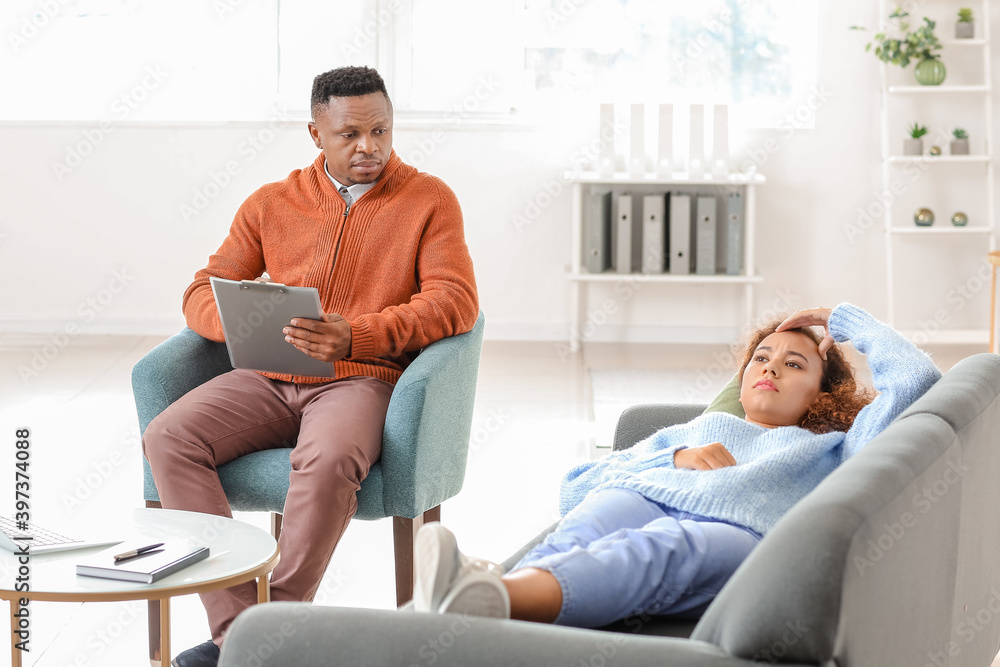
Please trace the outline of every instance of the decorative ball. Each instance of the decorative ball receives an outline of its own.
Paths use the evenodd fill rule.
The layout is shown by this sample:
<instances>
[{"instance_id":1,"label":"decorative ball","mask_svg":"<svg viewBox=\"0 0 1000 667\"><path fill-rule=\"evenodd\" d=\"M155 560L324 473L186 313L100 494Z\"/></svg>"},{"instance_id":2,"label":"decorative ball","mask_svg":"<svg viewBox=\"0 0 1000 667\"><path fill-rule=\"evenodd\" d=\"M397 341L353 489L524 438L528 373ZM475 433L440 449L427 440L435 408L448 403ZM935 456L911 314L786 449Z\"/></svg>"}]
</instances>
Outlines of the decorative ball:
<instances>
[{"instance_id":1,"label":"decorative ball","mask_svg":"<svg viewBox=\"0 0 1000 667\"><path fill-rule=\"evenodd\" d=\"M916 225L925 227L930 226L934 223L934 214L929 208L919 208L914 214L914 221Z\"/></svg>"},{"instance_id":2,"label":"decorative ball","mask_svg":"<svg viewBox=\"0 0 1000 667\"><path fill-rule=\"evenodd\" d=\"M931 156L937 156L941 155L942 151L940 147L935 145L931 147L929 151Z\"/></svg>"},{"instance_id":3,"label":"decorative ball","mask_svg":"<svg viewBox=\"0 0 1000 667\"><path fill-rule=\"evenodd\" d=\"M951 219L952 224L957 227L963 227L967 225L968 221L967 215L963 212L956 212Z\"/></svg>"}]
</instances>

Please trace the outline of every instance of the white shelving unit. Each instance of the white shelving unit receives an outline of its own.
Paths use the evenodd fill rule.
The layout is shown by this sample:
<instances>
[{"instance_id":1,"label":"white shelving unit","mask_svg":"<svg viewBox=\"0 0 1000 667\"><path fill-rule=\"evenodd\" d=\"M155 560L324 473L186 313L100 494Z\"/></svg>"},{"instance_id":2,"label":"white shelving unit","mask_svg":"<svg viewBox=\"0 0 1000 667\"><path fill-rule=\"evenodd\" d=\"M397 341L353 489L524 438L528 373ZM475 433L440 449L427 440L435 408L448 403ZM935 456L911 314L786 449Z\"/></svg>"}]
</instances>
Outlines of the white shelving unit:
<instances>
[{"instance_id":1,"label":"white shelving unit","mask_svg":"<svg viewBox=\"0 0 1000 667\"><path fill-rule=\"evenodd\" d=\"M597 283L617 283L631 280L654 284L729 284L744 285L744 306L746 318L739 326L754 317L754 285L764 280L756 274L754 249L755 231L755 187L766 182L764 177L756 173L751 177L736 173L722 179L707 179L687 178L682 174L676 174L674 178L666 179L654 177L636 178L621 173L606 177L593 173L565 174L566 179L572 186L572 253L570 279L575 284L571 290L571 323L569 341L571 351L577 351L581 342L574 333L582 330L581 315L585 307L589 285ZM713 186L726 190L740 190L743 196L743 266L741 275L717 274L713 275L656 273L619 273L613 270L598 274L590 273L583 265L583 203L586 192L592 185L621 193L637 186L651 186L662 187L664 191L692 186Z\"/></svg>"},{"instance_id":2,"label":"white shelving unit","mask_svg":"<svg viewBox=\"0 0 1000 667\"><path fill-rule=\"evenodd\" d=\"M897 169L919 167L941 179L957 178L951 170L957 165L982 165L983 191L985 198L986 220L972 223L967 227L954 227L939 207L931 206L940 219L931 227L916 227L912 221L913 211L899 210L891 199L885 204L884 225L886 236L886 276L889 325L897 326L897 252L905 252L897 246L902 239L925 241L932 243L943 242L949 238L982 238L982 256L996 248L993 144L990 26L990 0L984 0L976 6L976 24L983 36L970 39L942 39L942 30L949 30L952 25L939 22L936 31L943 48L939 53L946 64L949 55L962 55L979 50L982 58L983 83L949 85L947 76L943 84L936 86L910 85L889 85L889 68L893 66L883 63L881 67L881 97L882 169L883 183L887 191ZM923 101L929 98L963 100L962 96L976 102L967 104L970 110L979 105L982 114L984 143L982 147L983 153L957 156L945 155L902 156L897 153L901 150L900 128L914 119L904 119L892 112L894 104L909 98ZM934 332L933 343L956 344L988 344L989 327L981 329L943 329ZM959 7L969 5L946 0L933 4L955 16ZM879 0L879 17L886 17L891 10L890 2ZM921 12L929 6L923 6L909 17L913 26L923 21ZM913 338L918 332L903 329L903 333Z\"/></svg>"}]
</instances>

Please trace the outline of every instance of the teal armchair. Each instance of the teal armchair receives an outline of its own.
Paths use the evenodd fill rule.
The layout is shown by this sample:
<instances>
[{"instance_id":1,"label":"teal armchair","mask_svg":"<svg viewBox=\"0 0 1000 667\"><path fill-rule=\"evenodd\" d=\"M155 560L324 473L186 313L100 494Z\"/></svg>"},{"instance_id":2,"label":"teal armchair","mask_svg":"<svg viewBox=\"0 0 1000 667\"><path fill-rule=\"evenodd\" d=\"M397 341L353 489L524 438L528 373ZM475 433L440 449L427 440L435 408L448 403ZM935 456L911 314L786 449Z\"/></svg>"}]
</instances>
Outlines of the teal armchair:
<instances>
[{"instance_id":1,"label":"teal armchair","mask_svg":"<svg viewBox=\"0 0 1000 667\"><path fill-rule=\"evenodd\" d=\"M440 520L440 504L460 491L464 480L485 318L482 311L470 332L439 340L423 349L406 369L395 386L388 407L381 458L373 466L357 494L358 508L354 518L368 520L393 517L397 604L402 605L413 596L413 546L415 533L424 522ZM132 384L141 431L172 402L212 378L232 369L225 343L211 342L186 328L147 353L132 369ZM272 532L277 539L291 470L288 447L252 453L219 467L219 476L233 511L266 511L272 514ZM144 497L147 507L161 506L148 462L144 459ZM150 606L151 660L153 656L153 635L158 633L159 605L154 600Z\"/></svg>"}]
</instances>

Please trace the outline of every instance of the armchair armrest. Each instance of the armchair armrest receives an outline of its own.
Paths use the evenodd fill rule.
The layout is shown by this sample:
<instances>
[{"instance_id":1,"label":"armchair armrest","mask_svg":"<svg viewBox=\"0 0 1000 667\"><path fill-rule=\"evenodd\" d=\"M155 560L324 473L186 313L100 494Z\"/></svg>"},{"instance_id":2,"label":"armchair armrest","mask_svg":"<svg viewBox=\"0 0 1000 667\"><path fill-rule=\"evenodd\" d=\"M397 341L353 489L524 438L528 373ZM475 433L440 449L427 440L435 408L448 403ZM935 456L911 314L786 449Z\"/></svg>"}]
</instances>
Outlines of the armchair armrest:
<instances>
[{"instance_id":1,"label":"armchair armrest","mask_svg":"<svg viewBox=\"0 0 1000 667\"><path fill-rule=\"evenodd\" d=\"M226 345L205 339L187 327L148 352L132 369L132 384L141 434L156 416L172 403L192 389L215 377L232 369Z\"/></svg>"},{"instance_id":2,"label":"armchair armrest","mask_svg":"<svg viewBox=\"0 0 1000 667\"><path fill-rule=\"evenodd\" d=\"M426 347L404 372L395 387L389 404L384 432L381 464L385 491L384 504L387 515L414 518L458 493L464 480L485 318L481 310L476 323L469 332L442 339Z\"/></svg>"},{"instance_id":3,"label":"armchair armrest","mask_svg":"<svg viewBox=\"0 0 1000 667\"><path fill-rule=\"evenodd\" d=\"M643 440L662 428L686 422L701 415L705 409L707 405L695 404L644 404L629 407L621 414L616 428L613 447L614 451L626 449Z\"/></svg>"}]
</instances>

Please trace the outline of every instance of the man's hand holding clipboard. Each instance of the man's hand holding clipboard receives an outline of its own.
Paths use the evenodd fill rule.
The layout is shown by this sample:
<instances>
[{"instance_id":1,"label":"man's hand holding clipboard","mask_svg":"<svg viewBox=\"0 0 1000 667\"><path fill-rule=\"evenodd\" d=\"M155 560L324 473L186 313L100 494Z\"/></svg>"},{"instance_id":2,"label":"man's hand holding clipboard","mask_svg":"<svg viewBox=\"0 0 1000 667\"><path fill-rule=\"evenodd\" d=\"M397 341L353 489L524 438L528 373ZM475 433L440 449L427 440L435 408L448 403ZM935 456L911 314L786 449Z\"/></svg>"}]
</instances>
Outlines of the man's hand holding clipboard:
<instances>
[{"instance_id":1,"label":"man's hand holding clipboard","mask_svg":"<svg viewBox=\"0 0 1000 667\"><path fill-rule=\"evenodd\" d=\"M322 321L303 318L293 318L289 326L283 329L286 341L307 355L325 362L333 363L350 355L352 335L350 325L341 315L335 314L324 314Z\"/></svg>"}]
</instances>

